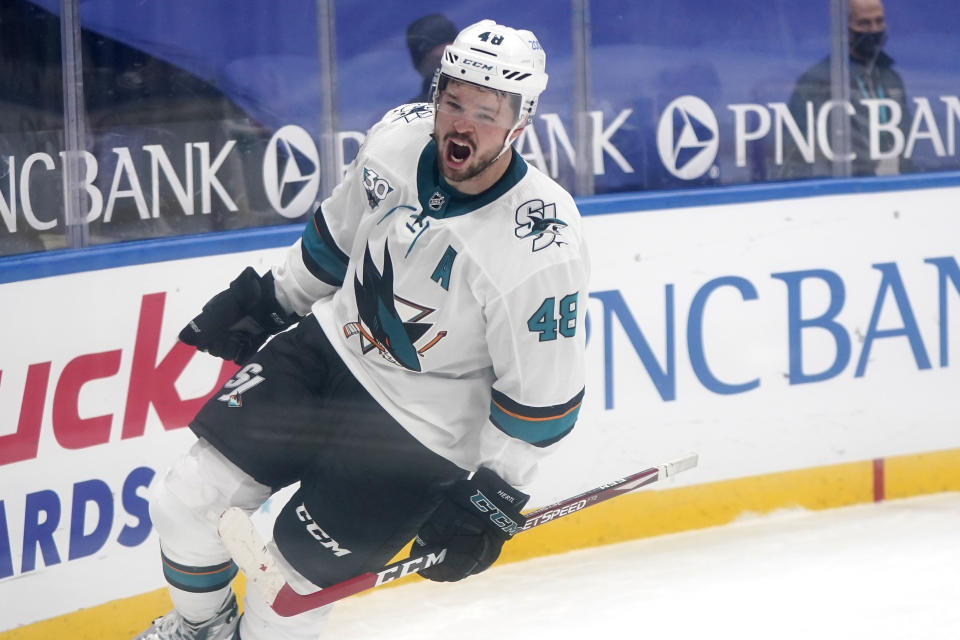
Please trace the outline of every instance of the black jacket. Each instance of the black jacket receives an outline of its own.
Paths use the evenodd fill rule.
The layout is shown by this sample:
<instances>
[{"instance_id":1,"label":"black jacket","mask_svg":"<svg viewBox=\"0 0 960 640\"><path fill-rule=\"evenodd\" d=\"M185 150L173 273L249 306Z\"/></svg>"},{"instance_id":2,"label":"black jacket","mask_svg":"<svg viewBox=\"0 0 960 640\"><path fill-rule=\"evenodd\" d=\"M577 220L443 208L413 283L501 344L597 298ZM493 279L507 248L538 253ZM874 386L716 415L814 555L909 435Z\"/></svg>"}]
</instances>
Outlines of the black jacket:
<instances>
[{"instance_id":1,"label":"black jacket","mask_svg":"<svg viewBox=\"0 0 960 640\"><path fill-rule=\"evenodd\" d=\"M852 174L856 176L873 175L886 172L881 169L884 164L870 158L869 110L861 101L866 98L888 98L897 102L901 110L901 119L898 127L906 139L910 124L910 113L907 103L905 87L899 74L892 68L893 59L882 51L874 64L868 65L849 57L850 99L857 113L850 119L851 149L857 156L852 162ZM830 58L826 57L799 77L789 101L789 109L801 132L805 132L807 125L807 102L813 103L814 119L825 102L831 99ZM823 155L818 142L816 145L813 165L804 159L788 134L784 141L784 164L781 170L783 177L831 176L833 172L830 161ZM893 137L889 132L880 131L879 150L888 152L894 145ZM893 171L902 173L910 171L910 163L901 156L892 162ZM880 122L887 122L892 117L888 108L881 107ZM828 137L835 152L840 148L839 141L833 140L828 131ZM838 106L832 113L838 116L842 111Z\"/></svg>"}]
</instances>

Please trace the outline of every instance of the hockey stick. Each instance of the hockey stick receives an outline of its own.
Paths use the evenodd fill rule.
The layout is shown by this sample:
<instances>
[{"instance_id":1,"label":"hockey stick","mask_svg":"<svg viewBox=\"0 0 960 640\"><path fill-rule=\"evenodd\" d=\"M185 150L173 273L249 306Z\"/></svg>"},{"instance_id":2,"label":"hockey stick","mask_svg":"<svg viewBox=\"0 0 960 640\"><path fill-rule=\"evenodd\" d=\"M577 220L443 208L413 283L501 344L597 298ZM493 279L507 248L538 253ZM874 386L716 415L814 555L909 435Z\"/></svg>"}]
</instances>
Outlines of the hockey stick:
<instances>
[{"instance_id":1,"label":"hockey stick","mask_svg":"<svg viewBox=\"0 0 960 640\"><path fill-rule=\"evenodd\" d=\"M254 583L275 612L286 617L327 605L344 598L418 572L443 561L447 550L409 558L387 565L382 570L362 574L306 595L297 594L282 576L274 558L267 549L248 515L241 509L235 507L227 510L220 516L219 533L239 568L245 573L248 581ZM682 458L647 469L538 509L526 514L526 523L521 532L568 515L598 503L632 491L696 466L698 461L696 453Z\"/></svg>"}]
</instances>

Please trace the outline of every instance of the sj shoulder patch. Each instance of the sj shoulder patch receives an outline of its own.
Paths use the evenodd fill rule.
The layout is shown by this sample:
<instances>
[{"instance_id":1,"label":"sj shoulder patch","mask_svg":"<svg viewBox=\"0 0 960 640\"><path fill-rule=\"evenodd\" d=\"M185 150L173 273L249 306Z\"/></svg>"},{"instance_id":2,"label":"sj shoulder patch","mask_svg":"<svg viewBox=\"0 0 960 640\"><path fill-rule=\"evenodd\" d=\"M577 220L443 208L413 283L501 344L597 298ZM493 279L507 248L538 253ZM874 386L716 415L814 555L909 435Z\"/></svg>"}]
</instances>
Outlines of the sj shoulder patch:
<instances>
[{"instance_id":1,"label":"sj shoulder patch","mask_svg":"<svg viewBox=\"0 0 960 640\"><path fill-rule=\"evenodd\" d=\"M431 104L425 103L413 103L396 108L391 113L394 117L392 123L402 119L407 123L424 118L432 117L433 113L433 108Z\"/></svg>"},{"instance_id":2,"label":"sj shoulder patch","mask_svg":"<svg viewBox=\"0 0 960 640\"><path fill-rule=\"evenodd\" d=\"M566 244L561 237L562 231L568 225L556 216L556 207L554 203L545 204L542 200L534 199L524 203L515 212L516 227L515 232L516 237L520 239L532 239L532 251L536 252L546 248L551 245L561 246Z\"/></svg>"}]
</instances>

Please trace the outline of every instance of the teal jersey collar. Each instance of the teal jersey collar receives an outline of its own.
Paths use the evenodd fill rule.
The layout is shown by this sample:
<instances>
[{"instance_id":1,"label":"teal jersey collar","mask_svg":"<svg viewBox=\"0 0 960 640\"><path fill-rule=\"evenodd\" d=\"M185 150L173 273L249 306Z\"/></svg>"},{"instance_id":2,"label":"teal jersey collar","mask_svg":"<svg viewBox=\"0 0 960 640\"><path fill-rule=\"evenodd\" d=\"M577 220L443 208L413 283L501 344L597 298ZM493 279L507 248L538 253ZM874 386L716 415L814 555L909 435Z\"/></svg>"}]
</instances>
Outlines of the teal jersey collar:
<instances>
[{"instance_id":1,"label":"teal jersey collar","mask_svg":"<svg viewBox=\"0 0 960 640\"><path fill-rule=\"evenodd\" d=\"M520 181L527 173L527 164L513 148L510 149L511 161L504 175L493 185L482 193L474 195L463 194L448 184L438 170L437 159L437 149L435 140L431 139L422 151L418 165L417 180L418 198L424 215L436 218L447 218L462 215L483 207L499 198Z\"/></svg>"}]
</instances>

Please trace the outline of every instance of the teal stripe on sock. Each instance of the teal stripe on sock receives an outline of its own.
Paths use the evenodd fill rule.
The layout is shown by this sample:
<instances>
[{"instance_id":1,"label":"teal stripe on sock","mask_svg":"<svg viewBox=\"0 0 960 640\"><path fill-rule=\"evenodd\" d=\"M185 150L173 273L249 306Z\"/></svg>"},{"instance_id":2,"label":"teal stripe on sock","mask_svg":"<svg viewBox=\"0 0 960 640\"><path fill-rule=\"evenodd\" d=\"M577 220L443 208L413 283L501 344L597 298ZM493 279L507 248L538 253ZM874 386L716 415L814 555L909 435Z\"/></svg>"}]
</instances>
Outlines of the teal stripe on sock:
<instances>
[{"instance_id":1,"label":"teal stripe on sock","mask_svg":"<svg viewBox=\"0 0 960 640\"><path fill-rule=\"evenodd\" d=\"M179 564L162 555L164 575L169 584L184 591L199 593L217 591L229 585L237 573L238 569L235 563L231 561L217 565L202 567L195 567Z\"/></svg>"}]
</instances>

